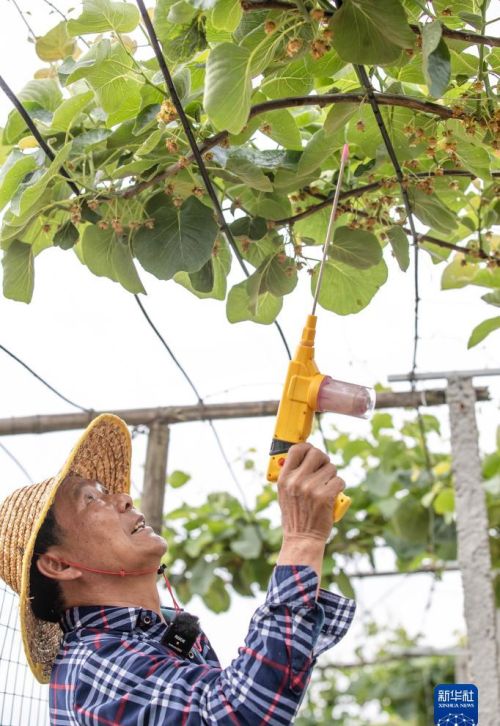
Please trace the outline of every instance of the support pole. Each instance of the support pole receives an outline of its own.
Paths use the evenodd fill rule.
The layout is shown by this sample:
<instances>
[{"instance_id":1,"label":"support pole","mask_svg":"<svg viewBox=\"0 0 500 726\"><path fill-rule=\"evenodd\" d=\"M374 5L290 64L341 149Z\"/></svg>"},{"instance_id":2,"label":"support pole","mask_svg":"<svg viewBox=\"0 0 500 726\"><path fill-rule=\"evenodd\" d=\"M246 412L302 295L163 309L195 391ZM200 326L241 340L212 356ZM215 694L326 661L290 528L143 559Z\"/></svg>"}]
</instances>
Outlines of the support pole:
<instances>
[{"instance_id":1,"label":"support pole","mask_svg":"<svg viewBox=\"0 0 500 726\"><path fill-rule=\"evenodd\" d=\"M159 422L154 422L149 429L145 468L143 490L141 502L141 507L147 523L153 528L156 533L161 533L163 520L163 510L166 481L166 472L169 436L169 427Z\"/></svg>"},{"instance_id":2,"label":"support pole","mask_svg":"<svg viewBox=\"0 0 500 726\"><path fill-rule=\"evenodd\" d=\"M492 568L488 537L488 522L485 496L481 479L481 467L475 411L475 396L471 378L450 377L448 381L447 399L449 406L451 430L452 463L455 480L458 553L458 561L461 569L464 594L464 611L468 641L468 672L471 681L477 685L479 693L479 723L483 726L497 726L500 712L500 675L498 671L496 628L496 617L492 577Z\"/></svg>"}]
</instances>

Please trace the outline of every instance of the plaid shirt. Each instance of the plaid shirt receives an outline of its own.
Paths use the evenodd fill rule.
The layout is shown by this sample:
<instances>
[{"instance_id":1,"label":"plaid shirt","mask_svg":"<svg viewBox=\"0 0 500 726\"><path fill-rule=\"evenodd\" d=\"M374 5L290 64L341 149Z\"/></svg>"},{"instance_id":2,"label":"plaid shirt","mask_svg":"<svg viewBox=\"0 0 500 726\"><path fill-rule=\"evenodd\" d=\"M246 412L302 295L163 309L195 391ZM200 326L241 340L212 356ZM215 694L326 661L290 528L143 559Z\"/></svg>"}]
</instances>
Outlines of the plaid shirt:
<instances>
[{"instance_id":1,"label":"plaid shirt","mask_svg":"<svg viewBox=\"0 0 500 726\"><path fill-rule=\"evenodd\" d=\"M355 611L355 602L321 589L316 600L317 576L309 566L278 566L274 570L265 602L253 615L245 642L238 655L227 668L223 670L204 633L186 659L161 643L167 628L156 613L147 610L122 607L74 607L65 612L61 624L65 634L52 671L50 690L50 713L52 726L84 725L89 726L197 726L204 724L259 726L267 724L288 725L292 723L305 691L317 656L337 643L348 630Z\"/></svg>"}]
</instances>

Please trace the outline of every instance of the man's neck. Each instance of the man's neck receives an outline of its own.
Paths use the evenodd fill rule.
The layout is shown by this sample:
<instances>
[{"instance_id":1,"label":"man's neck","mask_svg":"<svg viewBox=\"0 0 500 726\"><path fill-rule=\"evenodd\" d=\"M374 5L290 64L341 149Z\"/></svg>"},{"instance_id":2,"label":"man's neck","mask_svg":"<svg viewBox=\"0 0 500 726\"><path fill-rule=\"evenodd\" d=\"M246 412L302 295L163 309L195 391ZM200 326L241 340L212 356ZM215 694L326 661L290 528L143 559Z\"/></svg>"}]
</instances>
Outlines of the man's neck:
<instances>
[{"instance_id":1,"label":"man's neck","mask_svg":"<svg viewBox=\"0 0 500 726\"><path fill-rule=\"evenodd\" d=\"M71 583L65 583L64 590L64 599L66 607L87 606L105 606L139 608L150 610L156 613L163 619L160 600L156 582L156 575L151 575L117 578L103 575L85 578L85 582L80 581Z\"/></svg>"}]
</instances>

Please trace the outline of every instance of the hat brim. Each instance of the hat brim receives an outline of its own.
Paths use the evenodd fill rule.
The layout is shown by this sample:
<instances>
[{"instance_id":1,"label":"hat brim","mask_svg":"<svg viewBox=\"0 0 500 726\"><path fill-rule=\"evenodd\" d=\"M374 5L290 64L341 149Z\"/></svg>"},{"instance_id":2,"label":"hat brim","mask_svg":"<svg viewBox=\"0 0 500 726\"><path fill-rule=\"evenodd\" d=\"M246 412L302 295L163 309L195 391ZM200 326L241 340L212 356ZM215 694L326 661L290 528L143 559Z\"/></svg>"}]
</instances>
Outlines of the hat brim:
<instances>
[{"instance_id":1,"label":"hat brim","mask_svg":"<svg viewBox=\"0 0 500 726\"><path fill-rule=\"evenodd\" d=\"M53 663L57 655L63 633L59 625L39 619L32 611L30 593L30 573L35 543L40 529L60 486L68 474L72 472L91 480L98 480L113 493L130 492L131 437L125 422L117 416L110 414L102 414L92 421L78 441L58 474L44 483L46 487L38 494L43 501L43 505L31 529L31 534L23 554L20 595L20 619L22 639L29 666L38 681L45 684L49 682Z\"/></svg>"}]
</instances>

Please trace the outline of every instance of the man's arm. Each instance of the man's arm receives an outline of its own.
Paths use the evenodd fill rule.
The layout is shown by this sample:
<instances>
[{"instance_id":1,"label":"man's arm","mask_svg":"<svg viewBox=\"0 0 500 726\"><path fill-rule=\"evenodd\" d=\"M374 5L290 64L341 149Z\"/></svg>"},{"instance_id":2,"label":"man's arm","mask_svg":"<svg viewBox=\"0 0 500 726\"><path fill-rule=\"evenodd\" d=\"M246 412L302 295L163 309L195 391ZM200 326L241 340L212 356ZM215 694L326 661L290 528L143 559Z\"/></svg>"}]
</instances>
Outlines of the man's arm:
<instances>
[{"instance_id":1,"label":"man's arm","mask_svg":"<svg viewBox=\"0 0 500 726\"><path fill-rule=\"evenodd\" d=\"M319 579L313 569L306 566L278 566L273 573L265 602L253 615L244 645L230 665L225 669L193 663L151 641L127 637L120 638L117 634L89 638L89 654L75 676L73 709L78 723L93 726L104 724L163 726L230 726L236 724L243 726L270 725L289 726L293 721L306 689L317 654L339 641L347 631L354 612L354 602L338 596L334 603L320 605L315 598ZM68 678L58 685L56 671L54 681L54 697L68 687Z\"/></svg>"}]
</instances>

